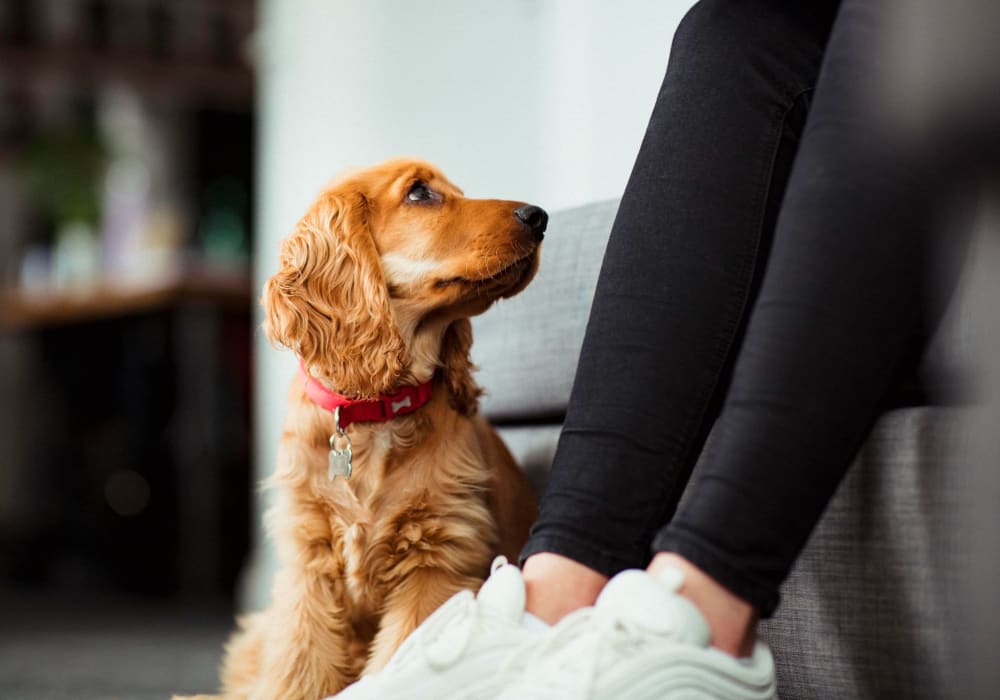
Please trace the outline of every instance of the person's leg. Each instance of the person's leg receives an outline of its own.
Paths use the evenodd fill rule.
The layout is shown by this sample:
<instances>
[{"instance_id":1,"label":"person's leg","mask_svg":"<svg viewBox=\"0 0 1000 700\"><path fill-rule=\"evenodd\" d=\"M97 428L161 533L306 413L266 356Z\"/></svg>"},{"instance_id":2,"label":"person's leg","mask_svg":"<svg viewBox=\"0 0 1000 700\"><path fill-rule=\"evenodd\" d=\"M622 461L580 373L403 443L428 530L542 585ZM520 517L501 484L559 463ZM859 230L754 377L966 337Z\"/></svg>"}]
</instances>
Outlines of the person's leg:
<instances>
[{"instance_id":1,"label":"person's leg","mask_svg":"<svg viewBox=\"0 0 1000 700\"><path fill-rule=\"evenodd\" d=\"M576 607L592 603L607 577L623 569L647 564L653 535L670 518L721 403L749 309L762 274L774 224L837 3L706 1L699 3L681 23L674 38L669 66L608 243L565 423L540 515L522 555L530 611L551 622Z\"/></svg>"},{"instance_id":2,"label":"person's leg","mask_svg":"<svg viewBox=\"0 0 1000 700\"><path fill-rule=\"evenodd\" d=\"M844 0L829 43L811 109L777 223L767 272L749 322L726 399L703 457L700 474L679 514L655 537L653 571L672 564L688 571L691 583L687 593L704 610L729 596L767 617L778 604L778 590L873 423L927 310L927 275L935 230L932 192L918 157L886 120L887 110L878 101L879 47L886 46L886 7L880 3ZM727 638L721 645L733 651L745 650L753 634L753 619L720 612L715 631ZM739 618L744 627L742 640L734 621Z\"/></svg>"}]
</instances>

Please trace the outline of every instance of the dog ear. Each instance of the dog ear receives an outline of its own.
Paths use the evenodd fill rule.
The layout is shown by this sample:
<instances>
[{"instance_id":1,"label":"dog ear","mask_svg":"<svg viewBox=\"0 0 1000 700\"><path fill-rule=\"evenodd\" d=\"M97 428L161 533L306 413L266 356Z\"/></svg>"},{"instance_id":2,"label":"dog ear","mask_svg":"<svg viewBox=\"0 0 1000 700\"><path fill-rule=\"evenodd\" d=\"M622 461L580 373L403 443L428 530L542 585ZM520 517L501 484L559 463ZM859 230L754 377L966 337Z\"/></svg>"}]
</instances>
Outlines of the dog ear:
<instances>
[{"instance_id":1,"label":"dog ear","mask_svg":"<svg viewBox=\"0 0 1000 700\"><path fill-rule=\"evenodd\" d=\"M264 330L271 342L291 349L300 355L306 366L330 381L337 391L363 399L392 391L405 366L405 345L393 317L388 292L375 245L368 227L369 203L361 193L333 190L323 193L281 246L279 271L266 282L262 300L265 311Z\"/></svg>"},{"instance_id":2,"label":"dog ear","mask_svg":"<svg viewBox=\"0 0 1000 700\"><path fill-rule=\"evenodd\" d=\"M468 318L461 318L451 323L444 334L440 353L442 368L442 376L450 394L449 403L458 412L467 416L475 415L478 410L478 400L483 392L473 379L472 372L478 368L471 362L470 353L472 342L472 327Z\"/></svg>"}]
</instances>

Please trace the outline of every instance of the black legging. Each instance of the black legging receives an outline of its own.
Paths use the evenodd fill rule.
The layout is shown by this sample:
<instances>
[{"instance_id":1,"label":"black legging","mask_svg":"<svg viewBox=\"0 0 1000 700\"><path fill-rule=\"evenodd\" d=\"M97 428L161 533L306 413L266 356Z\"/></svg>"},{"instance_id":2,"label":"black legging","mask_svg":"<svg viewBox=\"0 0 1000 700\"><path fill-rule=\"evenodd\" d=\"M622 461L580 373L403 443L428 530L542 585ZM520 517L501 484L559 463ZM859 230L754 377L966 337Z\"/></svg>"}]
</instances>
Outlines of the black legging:
<instances>
[{"instance_id":1,"label":"black legging","mask_svg":"<svg viewBox=\"0 0 1000 700\"><path fill-rule=\"evenodd\" d=\"M568 410L541 512L521 559L538 552L560 553L607 575L648 563L652 551L676 551L769 617L778 603L778 589L875 420L890 389L925 334L927 302L926 266L932 228L929 189L912 153L893 135L891 114L879 105L878 87L884 3L847 0L842 3L702 1L686 16L676 31L668 69L608 243ZM680 494L700 457L700 477L677 515Z\"/></svg>"}]
</instances>

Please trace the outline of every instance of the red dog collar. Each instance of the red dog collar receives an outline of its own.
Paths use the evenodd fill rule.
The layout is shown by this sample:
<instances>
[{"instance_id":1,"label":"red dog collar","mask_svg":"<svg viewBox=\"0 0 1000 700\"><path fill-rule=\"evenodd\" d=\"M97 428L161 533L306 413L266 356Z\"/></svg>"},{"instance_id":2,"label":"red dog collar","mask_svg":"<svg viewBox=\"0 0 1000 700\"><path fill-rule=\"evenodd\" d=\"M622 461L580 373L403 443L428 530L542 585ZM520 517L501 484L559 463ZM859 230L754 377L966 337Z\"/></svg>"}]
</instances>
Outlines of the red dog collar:
<instances>
[{"instance_id":1,"label":"red dog collar","mask_svg":"<svg viewBox=\"0 0 1000 700\"><path fill-rule=\"evenodd\" d=\"M313 402L325 409L335 413L339 407L339 430L341 431L354 422L388 421L398 416L413 412L428 402L432 393L432 381L417 385L408 385L401 387L398 391L369 400L351 399L328 389L310 375L306 369L304 362L300 359L300 373L304 380L306 393Z\"/></svg>"}]
</instances>

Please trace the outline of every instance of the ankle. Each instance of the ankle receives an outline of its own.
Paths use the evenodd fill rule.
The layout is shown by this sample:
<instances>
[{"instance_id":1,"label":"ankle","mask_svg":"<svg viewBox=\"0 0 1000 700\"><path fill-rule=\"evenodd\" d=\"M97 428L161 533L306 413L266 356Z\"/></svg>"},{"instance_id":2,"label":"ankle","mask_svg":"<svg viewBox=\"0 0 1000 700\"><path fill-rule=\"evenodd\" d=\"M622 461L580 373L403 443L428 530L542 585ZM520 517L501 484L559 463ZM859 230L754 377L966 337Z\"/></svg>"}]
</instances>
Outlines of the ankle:
<instances>
[{"instance_id":1,"label":"ankle","mask_svg":"<svg viewBox=\"0 0 1000 700\"><path fill-rule=\"evenodd\" d=\"M747 657L752 655L756 637L757 612L749 603L732 593L704 572L679 555L669 552L659 552L648 566L649 573L656 575L666 568L676 568L684 574L684 582L678 593L690 600L704 616L709 626L712 646L735 657Z\"/></svg>"},{"instance_id":2,"label":"ankle","mask_svg":"<svg viewBox=\"0 0 1000 700\"><path fill-rule=\"evenodd\" d=\"M549 624L554 624L566 615L580 608L593 605L608 579L601 574L573 560L558 554L544 552L530 556L524 563L523 576L526 593L526 610Z\"/></svg>"}]
</instances>

